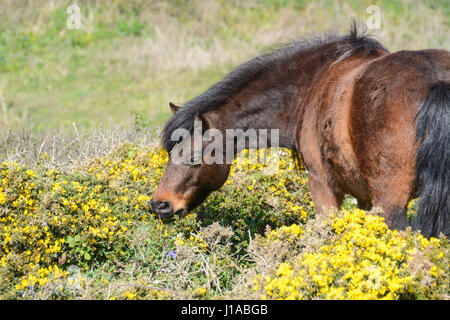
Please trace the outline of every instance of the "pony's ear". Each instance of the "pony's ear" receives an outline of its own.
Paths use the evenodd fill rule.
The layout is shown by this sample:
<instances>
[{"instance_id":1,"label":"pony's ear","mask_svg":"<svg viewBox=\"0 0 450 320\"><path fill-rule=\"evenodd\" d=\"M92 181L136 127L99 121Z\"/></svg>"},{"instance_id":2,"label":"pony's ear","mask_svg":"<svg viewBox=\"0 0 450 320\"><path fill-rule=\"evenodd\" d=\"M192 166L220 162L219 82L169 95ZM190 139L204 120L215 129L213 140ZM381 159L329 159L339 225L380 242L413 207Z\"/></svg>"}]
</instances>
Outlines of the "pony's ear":
<instances>
[{"instance_id":1,"label":"pony's ear","mask_svg":"<svg viewBox=\"0 0 450 320\"><path fill-rule=\"evenodd\" d=\"M169 107L170 105L171 110L173 113L174 115L181 107L176 105L171 102L169 102Z\"/></svg>"},{"instance_id":2,"label":"pony's ear","mask_svg":"<svg viewBox=\"0 0 450 320\"><path fill-rule=\"evenodd\" d=\"M196 111L194 115L194 120L197 121L201 121L203 124L203 131L213 128L213 125L210 119L206 114L202 114L198 111Z\"/></svg>"}]
</instances>

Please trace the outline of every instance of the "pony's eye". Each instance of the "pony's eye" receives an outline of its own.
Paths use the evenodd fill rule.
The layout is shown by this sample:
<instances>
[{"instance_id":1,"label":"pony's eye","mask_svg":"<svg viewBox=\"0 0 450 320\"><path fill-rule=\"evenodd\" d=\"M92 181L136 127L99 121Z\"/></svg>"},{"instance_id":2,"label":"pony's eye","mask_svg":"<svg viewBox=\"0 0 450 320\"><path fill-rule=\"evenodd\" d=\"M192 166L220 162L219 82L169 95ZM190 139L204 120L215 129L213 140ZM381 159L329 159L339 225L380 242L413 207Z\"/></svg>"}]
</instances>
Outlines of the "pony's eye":
<instances>
[{"instance_id":1,"label":"pony's eye","mask_svg":"<svg viewBox=\"0 0 450 320\"><path fill-rule=\"evenodd\" d=\"M200 167L201 163L201 159L200 161L199 158L198 158L194 156L194 158L193 156L190 160L190 166L195 167L195 168Z\"/></svg>"},{"instance_id":2,"label":"pony's eye","mask_svg":"<svg viewBox=\"0 0 450 320\"><path fill-rule=\"evenodd\" d=\"M196 168L200 167L201 165L201 163L199 162L191 161L191 162L190 166Z\"/></svg>"}]
</instances>

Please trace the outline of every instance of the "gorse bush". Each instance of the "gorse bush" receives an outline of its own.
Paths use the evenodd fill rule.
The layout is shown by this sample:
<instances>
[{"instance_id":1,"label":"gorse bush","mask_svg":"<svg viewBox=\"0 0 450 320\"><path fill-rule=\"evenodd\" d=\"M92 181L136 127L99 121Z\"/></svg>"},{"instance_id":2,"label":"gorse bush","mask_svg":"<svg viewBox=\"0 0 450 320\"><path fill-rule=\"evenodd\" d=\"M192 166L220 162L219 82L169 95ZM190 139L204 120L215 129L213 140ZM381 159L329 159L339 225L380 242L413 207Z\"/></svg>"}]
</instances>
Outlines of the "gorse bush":
<instances>
[{"instance_id":1,"label":"gorse bush","mask_svg":"<svg viewBox=\"0 0 450 320\"><path fill-rule=\"evenodd\" d=\"M229 179L221 190L214 193L198 208L184 219L174 218L165 222L150 212L148 203L164 171L167 160L166 152L152 146L140 148L133 144L122 144L110 153L75 167L64 169L50 169L41 163L28 167L12 162L0 163L0 295L1 299L57 299L80 298L103 299L155 299L243 297L274 299L351 299L444 298L448 289L448 243L446 238L428 240L417 234L388 230L382 218L353 208L353 204L347 200L344 210L325 217L315 217L313 204L306 188L307 174L293 159L287 150L277 151L277 170L268 173L269 166L263 162L251 163L252 152L244 152L235 161ZM255 157L265 158L265 153L262 149Z\"/></svg>"},{"instance_id":2,"label":"gorse bush","mask_svg":"<svg viewBox=\"0 0 450 320\"><path fill-rule=\"evenodd\" d=\"M317 251L300 251L298 255L289 262L284 262L280 264L273 275L268 275L263 282L263 298L306 299L316 298L327 299L390 299L422 297L422 293L415 284L419 277L426 277L427 286L434 287L435 299L439 294L446 295L445 289L448 285L446 277L448 273L448 264L443 261L446 251L447 239L440 240L433 238L430 241L420 235L414 235L409 232L404 233L388 230L383 218L366 213L362 210L356 209L349 211L345 210L337 215L332 214L329 220L325 221L324 227L330 230L331 235ZM417 254L422 255L429 263L430 268L423 270L420 276L411 272L411 266ZM297 231L296 236L301 238L303 232Z\"/></svg>"},{"instance_id":3,"label":"gorse bush","mask_svg":"<svg viewBox=\"0 0 450 320\"><path fill-rule=\"evenodd\" d=\"M306 222L314 212L312 200L307 192L305 183L308 178L300 166L299 171L293 169L298 165L288 149L281 151L276 155L277 161L274 168L270 159L271 155L263 150L257 153L244 150L235 161L235 165L231 168L230 177L220 191L212 194L202 206L196 210L201 219L203 224L208 224L219 219L222 224L232 227L235 234L233 238L242 246L249 242L249 234L263 233L267 226L273 228L292 223Z\"/></svg>"}]
</instances>

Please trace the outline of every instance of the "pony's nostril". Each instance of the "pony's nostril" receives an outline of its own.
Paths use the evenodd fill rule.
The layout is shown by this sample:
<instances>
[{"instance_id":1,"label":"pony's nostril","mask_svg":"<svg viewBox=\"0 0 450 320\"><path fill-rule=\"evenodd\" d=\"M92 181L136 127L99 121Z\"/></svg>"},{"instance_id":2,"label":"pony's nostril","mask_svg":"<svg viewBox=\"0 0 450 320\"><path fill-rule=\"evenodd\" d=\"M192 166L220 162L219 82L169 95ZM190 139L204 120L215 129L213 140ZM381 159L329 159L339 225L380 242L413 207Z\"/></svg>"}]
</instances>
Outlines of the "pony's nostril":
<instances>
[{"instance_id":1,"label":"pony's nostril","mask_svg":"<svg viewBox=\"0 0 450 320\"><path fill-rule=\"evenodd\" d=\"M167 202L159 202L158 205L158 210L165 210L169 208L170 208L170 204Z\"/></svg>"},{"instance_id":2,"label":"pony's nostril","mask_svg":"<svg viewBox=\"0 0 450 320\"><path fill-rule=\"evenodd\" d=\"M154 202L154 200L151 204L152 209L161 217L168 217L172 215L173 213L173 209L171 204L167 201L159 202Z\"/></svg>"}]
</instances>

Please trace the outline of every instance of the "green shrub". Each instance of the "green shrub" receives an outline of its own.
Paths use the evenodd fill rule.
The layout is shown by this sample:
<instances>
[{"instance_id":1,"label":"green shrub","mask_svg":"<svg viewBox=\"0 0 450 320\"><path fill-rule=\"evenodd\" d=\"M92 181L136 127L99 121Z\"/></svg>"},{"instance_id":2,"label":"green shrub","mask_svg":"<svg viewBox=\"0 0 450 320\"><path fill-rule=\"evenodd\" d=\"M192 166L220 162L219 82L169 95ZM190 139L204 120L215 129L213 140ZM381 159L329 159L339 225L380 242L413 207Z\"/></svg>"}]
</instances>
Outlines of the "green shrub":
<instances>
[{"instance_id":1,"label":"green shrub","mask_svg":"<svg viewBox=\"0 0 450 320\"><path fill-rule=\"evenodd\" d=\"M112 299L158 299L181 298L210 299L221 297L292 298L442 298L448 285L448 244L446 239L428 241L419 235L388 230L382 219L354 209L348 200L347 209L328 220L323 217L314 217L314 207L305 185L307 177L305 172L296 170L290 152L279 150L278 171L264 172L270 167L261 163L251 163L248 151L242 154L236 160L229 179L222 189L212 194L203 205L183 219L175 218L164 222L149 211L148 203L165 168L167 157L165 152L154 147L139 148L131 144L123 144L107 155L68 170L47 169L41 162L31 169L15 163L5 162L0 165L0 298L25 298L62 299L73 298ZM368 291L365 271L371 268L380 272L378 293Z\"/></svg>"}]
</instances>

